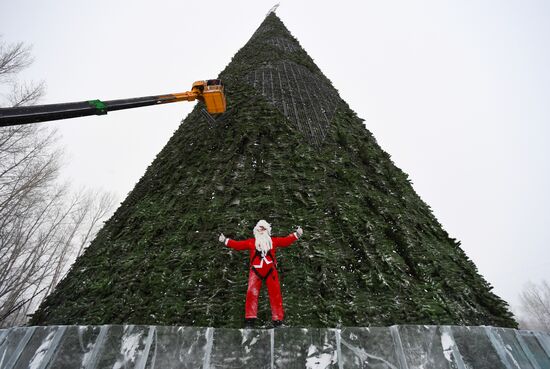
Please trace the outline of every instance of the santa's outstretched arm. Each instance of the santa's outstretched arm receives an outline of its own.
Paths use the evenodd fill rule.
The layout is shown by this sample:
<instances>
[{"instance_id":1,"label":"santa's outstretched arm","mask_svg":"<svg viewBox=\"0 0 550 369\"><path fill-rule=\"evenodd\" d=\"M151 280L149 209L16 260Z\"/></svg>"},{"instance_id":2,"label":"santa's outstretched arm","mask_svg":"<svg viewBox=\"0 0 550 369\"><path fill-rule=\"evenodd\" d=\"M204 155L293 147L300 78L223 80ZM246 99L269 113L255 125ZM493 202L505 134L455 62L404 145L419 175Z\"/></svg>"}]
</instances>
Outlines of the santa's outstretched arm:
<instances>
[{"instance_id":1,"label":"santa's outstretched arm","mask_svg":"<svg viewBox=\"0 0 550 369\"><path fill-rule=\"evenodd\" d=\"M238 241L225 237L222 232L219 237L219 241L223 243L227 246L234 249L239 250L247 250L251 248L254 248L254 242L250 243L250 239L241 241Z\"/></svg>"},{"instance_id":2,"label":"santa's outstretched arm","mask_svg":"<svg viewBox=\"0 0 550 369\"><path fill-rule=\"evenodd\" d=\"M273 242L275 246L280 247L287 247L289 246L297 240L303 235L303 231L301 227L297 227L296 231L285 237L272 237Z\"/></svg>"}]
</instances>

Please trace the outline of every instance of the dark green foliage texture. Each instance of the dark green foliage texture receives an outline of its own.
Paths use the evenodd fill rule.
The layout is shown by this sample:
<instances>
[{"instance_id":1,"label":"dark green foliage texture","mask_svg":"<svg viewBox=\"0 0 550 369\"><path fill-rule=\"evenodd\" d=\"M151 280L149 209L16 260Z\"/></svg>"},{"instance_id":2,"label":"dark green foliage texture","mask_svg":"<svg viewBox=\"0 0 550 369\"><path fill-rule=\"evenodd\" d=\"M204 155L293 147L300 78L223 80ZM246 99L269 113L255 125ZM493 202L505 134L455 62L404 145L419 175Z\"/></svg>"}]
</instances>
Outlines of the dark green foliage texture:
<instances>
[{"instance_id":1,"label":"dark green foliage texture","mask_svg":"<svg viewBox=\"0 0 550 369\"><path fill-rule=\"evenodd\" d=\"M277 17L271 14L220 75L226 85L228 111L213 124L201 114L199 104L188 116L84 254L75 263L67 276L33 316L32 324L140 324L242 327L248 271L248 254L227 249L217 239L220 232L237 239L251 237L251 229L260 218L272 223L274 235L287 235L299 225L305 230L303 238L278 254L287 324L293 326L325 327L406 324L439 324L517 326L505 303L491 292L491 287L479 274L456 240L449 237L427 206L414 191L406 174L397 168L326 78ZM318 80L337 102L320 144L316 143L252 84L249 77L253 71L276 63L293 66L307 78ZM264 325L270 321L270 310L265 287L260 297L259 318ZM287 50L265 41L273 39L286 40Z\"/></svg>"}]
</instances>

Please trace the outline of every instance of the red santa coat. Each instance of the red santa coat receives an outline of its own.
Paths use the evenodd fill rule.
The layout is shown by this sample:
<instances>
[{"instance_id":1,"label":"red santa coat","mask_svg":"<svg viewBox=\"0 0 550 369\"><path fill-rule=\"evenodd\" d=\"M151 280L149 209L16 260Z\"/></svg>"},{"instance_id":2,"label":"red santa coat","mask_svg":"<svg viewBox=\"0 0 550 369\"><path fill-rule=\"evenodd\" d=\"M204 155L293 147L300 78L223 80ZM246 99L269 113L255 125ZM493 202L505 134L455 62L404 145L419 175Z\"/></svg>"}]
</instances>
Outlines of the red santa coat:
<instances>
[{"instance_id":1,"label":"red santa coat","mask_svg":"<svg viewBox=\"0 0 550 369\"><path fill-rule=\"evenodd\" d=\"M238 241L226 238L225 245L236 250L249 250L249 257L251 268L249 272L248 288L245 306L245 318L257 318L258 297L263 280L266 280L272 313L272 320L284 320L284 312L282 304L282 298L278 273L276 267L276 252L278 248L289 246L299 238L295 232L285 237L272 237L272 248L269 254L263 259L257 255L255 245L255 238Z\"/></svg>"},{"instance_id":2,"label":"red santa coat","mask_svg":"<svg viewBox=\"0 0 550 369\"><path fill-rule=\"evenodd\" d=\"M227 238L225 242L226 246L227 246L236 250L249 250L250 265L252 265L253 261L256 266L259 262L258 257L255 257L256 253L255 242L255 238L250 238L245 240L239 241ZM272 241L272 248L270 251L272 258L268 257L268 261L273 261L273 264L276 265L276 254L277 248L290 246L294 242L298 239L297 233L293 233L285 237L271 237ZM269 268L270 266L268 263L264 264L262 269Z\"/></svg>"}]
</instances>

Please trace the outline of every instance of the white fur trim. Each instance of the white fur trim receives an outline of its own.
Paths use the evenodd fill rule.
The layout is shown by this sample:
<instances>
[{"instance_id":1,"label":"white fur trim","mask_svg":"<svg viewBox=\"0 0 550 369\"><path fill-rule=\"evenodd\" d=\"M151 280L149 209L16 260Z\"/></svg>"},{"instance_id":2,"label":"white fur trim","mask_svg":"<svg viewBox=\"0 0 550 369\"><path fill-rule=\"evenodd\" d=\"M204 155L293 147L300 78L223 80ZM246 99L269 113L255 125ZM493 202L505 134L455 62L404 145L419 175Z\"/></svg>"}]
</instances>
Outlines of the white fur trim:
<instances>
[{"instance_id":1,"label":"white fur trim","mask_svg":"<svg viewBox=\"0 0 550 369\"><path fill-rule=\"evenodd\" d=\"M253 266L257 269L261 269L263 266L264 262L264 260L267 265L274 263L272 262L274 261L269 261L264 257L263 257L260 262L260 264L253 264Z\"/></svg>"},{"instance_id":2,"label":"white fur trim","mask_svg":"<svg viewBox=\"0 0 550 369\"><path fill-rule=\"evenodd\" d=\"M227 247L228 245L228 243L230 239L228 238L226 238L225 242L224 242Z\"/></svg>"}]
</instances>

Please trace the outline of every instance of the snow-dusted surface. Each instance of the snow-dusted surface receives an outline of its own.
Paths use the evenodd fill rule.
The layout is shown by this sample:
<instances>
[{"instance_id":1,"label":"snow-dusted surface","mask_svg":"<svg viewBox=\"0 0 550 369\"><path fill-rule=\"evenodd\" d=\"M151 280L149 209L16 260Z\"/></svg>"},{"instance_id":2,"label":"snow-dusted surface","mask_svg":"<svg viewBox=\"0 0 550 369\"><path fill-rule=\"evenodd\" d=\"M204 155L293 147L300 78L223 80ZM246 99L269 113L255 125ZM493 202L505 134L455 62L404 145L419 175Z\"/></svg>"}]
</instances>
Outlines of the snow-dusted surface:
<instances>
[{"instance_id":1,"label":"snow-dusted surface","mask_svg":"<svg viewBox=\"0 0 550 369\"><path fill-rule=\"evenodd\" d=\"M51 331L41 343L39 347L34 354L28 366L29 369L39 369L40 365L42 362L50 346L54 336L55 332Z\"/></svg>"},{"instance_id":2,"label":"snow-dusted surface","mask_svg":"<svg viewBox=\"0 0 550 369\"><path fill-rule=\"evenodd\" d=\"M454 343L452 339L448 333L447 332L443 332L441 336L441 342L443 350L443 353L447 361L451 362L453 360L451 359L452 353L452 347Z\"/></svg>"},{"instance_id":3,"label":"snow-dusted surface","mask_svg":"<svg viewBox=\"0 0 550 369\"><path fill-rule=\"evenodd\" d=\"M245 329L232 329L189 327L137 326L72 326L16 328L0 331L0 369L14 369L75 368L88 369L111 368L116 369L129 368L144 369L167 368L239 368L280 369L284 368L325 369L361 368L384 369L541 369L550 368L550 334L546 333L489 327L409 326L329 329L313 328Z\"/></svg>"}]
</instances>

